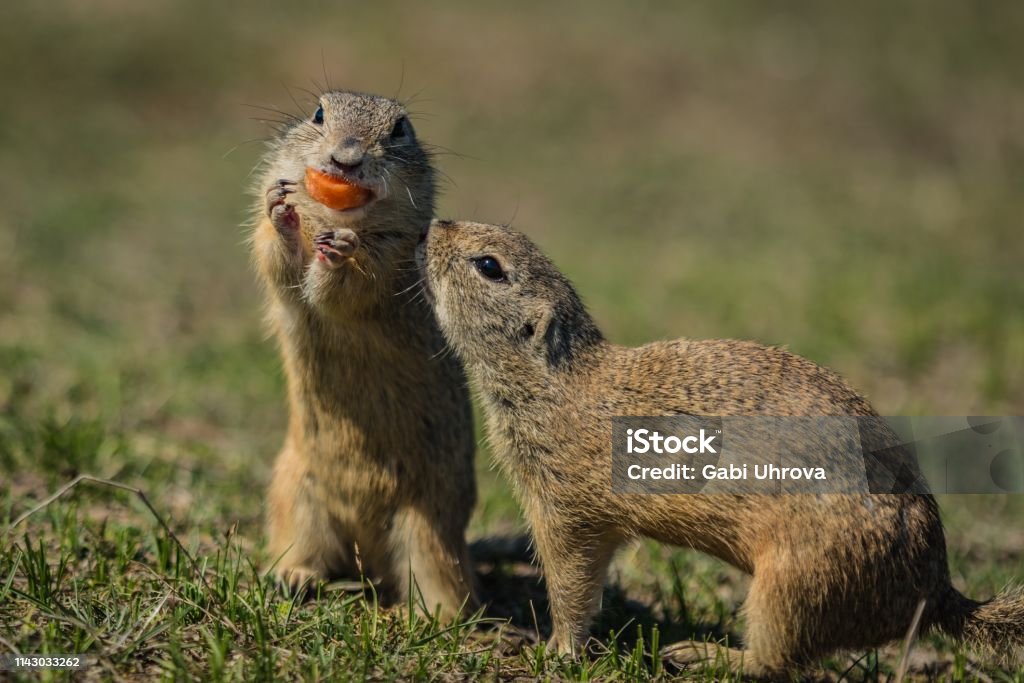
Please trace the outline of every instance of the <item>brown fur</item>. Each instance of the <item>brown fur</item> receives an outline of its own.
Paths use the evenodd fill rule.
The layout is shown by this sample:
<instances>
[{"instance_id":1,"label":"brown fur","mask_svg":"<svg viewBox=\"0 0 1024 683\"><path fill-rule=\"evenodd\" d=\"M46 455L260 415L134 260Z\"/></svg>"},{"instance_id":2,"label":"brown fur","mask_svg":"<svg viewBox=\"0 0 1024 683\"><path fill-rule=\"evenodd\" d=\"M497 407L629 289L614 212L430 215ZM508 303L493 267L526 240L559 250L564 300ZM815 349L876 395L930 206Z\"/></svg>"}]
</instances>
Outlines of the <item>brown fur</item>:
<instances>
[{"instance_id":1,"label":"brown fur","mask_svg":"<svg viewBox=\"0 0 1024 683\"><path fill-rule=\"evenodd\" d=\"M398 602L408 596L410 571L429 610L439 605L446 616L455 615L466 601L475 604L464 534L475 500L472 418L464 376L457 360L448 357L429 306L415 296L414 246L429 224L434 202L433 170L399 103L377 96L330 91L321 97L324 123L299 119L271 145L259 189L258 221L251 241L255 261L269 296L269 321L279 343L287 376L290 417L285 444L276 462L269 498L269 548L278 576L294 587L318 579L365 576L380 581L385 598ZM310 200L302 183L306 166L348 177L375 192L371 205L342 213Z\"/></svg>"},{"instance_id":2,"label":"brown fur","mask_svg":"<svg viewBox=\"0 0 1024 683\"><path fill-rule=\"evenodd\" d=\"M436 221L418 255L442 331L463 362L486 411L488 431L501 466L512 480L533 532L549 589L555 642L562 651L575 651L598 608L603 579L616 547L640 536L700 549L754 575L744 609L747 625L744 649L720 652L748 674L770 676L804 666L838 649L866 649L903 636L921 599L926 600L923 626L940 628L1007 657L1019 656L1024 642L1024 599L1011 591L983 605L966 599L950 586L943 531L932 495L615 495L610 490L612 416L642 415L776 416L875 415L870 405L834 373L783 350L740 341L668 341L630 349L606 343L570 284L525 236L502 227ZM703 645L683 643L668 647L665 655L679 663L702 658ZM487 279L473 262L484 254L496 258L505 273L504 282Z\"/></svg>"}]
</instances>

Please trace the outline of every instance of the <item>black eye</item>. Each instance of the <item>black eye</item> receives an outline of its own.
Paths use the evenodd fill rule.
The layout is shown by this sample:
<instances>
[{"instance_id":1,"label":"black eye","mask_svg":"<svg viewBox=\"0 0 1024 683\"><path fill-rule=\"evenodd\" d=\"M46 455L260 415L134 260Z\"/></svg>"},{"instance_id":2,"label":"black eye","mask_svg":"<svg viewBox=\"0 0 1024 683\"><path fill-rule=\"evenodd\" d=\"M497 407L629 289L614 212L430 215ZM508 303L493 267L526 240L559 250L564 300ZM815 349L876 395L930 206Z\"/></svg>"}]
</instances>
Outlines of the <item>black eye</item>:
<instances>
[{"instance_id":1,"label":"black eye","mask_svg":"<svg viewBox=\"0 0 1024 683\"><path fill-rule=\"evenodd\" d=\"M324 114L322 106L318 106L312 118L312 122L318 125L322 125L324 121Z\"/></svg>"},{"instance_id":2,"label":"black eye","mask_svg":"<svg viewBox=\"0 0 1024 683\"><path fill-rule=\"evenodd\" d=\"M478 271L486 278L495 282L502 282L506 281L506 277L505 273L496 259L490 256L481 256L483 257L474 258L473 262Z\"/></svg>"},{"instance_id":3,"label":"black eye","mask_svg":"<svg viewBox=\"0 0 1024 683\"><path fill-rule=\"evenodd\" d=\"M398 139L405 137L407 133L407 119L403 116L397 120L391 132L391 138Z\"/></svg>"}]
</instances>

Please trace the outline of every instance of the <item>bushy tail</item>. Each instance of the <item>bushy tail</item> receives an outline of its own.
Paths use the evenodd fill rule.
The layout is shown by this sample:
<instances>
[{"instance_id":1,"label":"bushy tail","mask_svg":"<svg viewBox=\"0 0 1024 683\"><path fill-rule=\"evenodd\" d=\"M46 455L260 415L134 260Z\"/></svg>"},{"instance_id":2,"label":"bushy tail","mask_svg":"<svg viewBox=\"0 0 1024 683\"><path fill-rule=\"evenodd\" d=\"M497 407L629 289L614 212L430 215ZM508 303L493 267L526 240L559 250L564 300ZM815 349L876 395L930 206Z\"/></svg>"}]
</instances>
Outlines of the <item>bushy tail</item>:
<instances>
[{"instance_id":1,"label":"bushy tail","mask_svg":"<svg viewBox=\"0 0 1024 683\"><path fill-rule=\"evenodd\" d=\"M977 602L964 596L950 586L944 599L939 602L935 621L940 630L962 641L973 650L992 657L1005 664L1024 665L1024 588L1018 587L1009 588L987 602Z\"/></svg>"}]
</instances>

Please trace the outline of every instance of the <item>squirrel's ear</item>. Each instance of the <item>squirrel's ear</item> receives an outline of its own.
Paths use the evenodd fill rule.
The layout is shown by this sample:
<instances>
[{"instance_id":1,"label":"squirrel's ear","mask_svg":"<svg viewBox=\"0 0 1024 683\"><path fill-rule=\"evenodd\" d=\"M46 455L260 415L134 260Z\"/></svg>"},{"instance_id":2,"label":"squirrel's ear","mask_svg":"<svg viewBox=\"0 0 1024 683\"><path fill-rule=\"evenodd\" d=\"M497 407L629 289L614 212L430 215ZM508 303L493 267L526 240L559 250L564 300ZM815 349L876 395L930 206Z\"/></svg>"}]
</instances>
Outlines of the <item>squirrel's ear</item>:
<instances>
[{"instance_id":1,"label":"squirrel's ear","mask_svg":"<svg viewBox=\"0 0 1024 683\"><path fill-rule=\"evenodd\" d=\"M532 342L535 348L539 351L549 367L557 368L569 357L571 346L567 331L558 314L553 306L547 305L540 310L532 323L528 323L527 328L532 328Z\"/></svg>"}]
</instances>

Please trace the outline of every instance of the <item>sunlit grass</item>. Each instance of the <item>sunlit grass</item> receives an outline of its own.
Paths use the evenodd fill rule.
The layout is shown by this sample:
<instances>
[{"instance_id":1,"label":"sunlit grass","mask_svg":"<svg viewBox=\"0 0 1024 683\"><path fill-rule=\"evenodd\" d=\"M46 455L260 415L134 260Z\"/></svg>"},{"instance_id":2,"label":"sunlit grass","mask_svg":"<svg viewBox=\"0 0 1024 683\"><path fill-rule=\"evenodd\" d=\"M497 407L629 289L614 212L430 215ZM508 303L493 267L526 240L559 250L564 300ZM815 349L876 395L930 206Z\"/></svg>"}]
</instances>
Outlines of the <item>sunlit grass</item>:
<instances>
[{"instance_id":1,"label":"sunlit grass","mask_svg":"<svg viewBox=\"0 0 1024 683\"><path fill-rule=\"evenodd\" d=\"M245 192L268 129L248 103L297 111L323 82L408 98L419 135L452 151L436 159L447 176L439 214L514 224L535 237L574 281L611 339L630 344L671 337L743 337L786 346L845 374L886 414L1013 414L1024 410L1024 233L1020 229L1024 167L1023 11L1015 5L979 8L953 3L770 6L705 2L658 6L577 2L504 6L377 3L237 8L191 2L67 2L4 7L0 43L6 97L0 120L0 530L59 487L84 473L141 489L200 568L198 572L149 510L132 493L85 485L34 514L3 540L0 552L0 650L90 654L93 676L234 679L551 677L589 680L667 678L651 651L678 638L737 638L746 578L706 556L642 543L623 551L613 570L592 658L573 663L546 653L541 640L520 647L488 630L374 609L372 596L331 593L302 606L272 591L262 576L262 492L285 425L284 387L274 348L262 331L260 295L243 242L250 201ZM954 582L973 597L985 597L1021 575L1024 508L1013 498L943 496ZM549 627L537 572L523 564L482 568L491 599L526 632ZM479 456L481 495L470 536L521 531L518 509L484 449ZM930 637L917 646L925 661L913 674L972 679L981 665L947 642ZM827 661L821 676L871 681L893 673L899 648ZM712 681L725 673L712 667L684 675ZM1021 674L988 670L994 680L1021 680Z\"/></svg>"}]
</instances>

